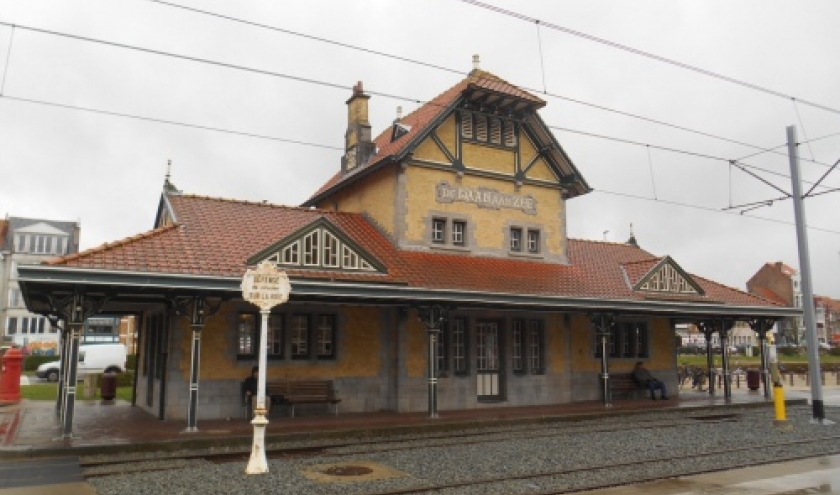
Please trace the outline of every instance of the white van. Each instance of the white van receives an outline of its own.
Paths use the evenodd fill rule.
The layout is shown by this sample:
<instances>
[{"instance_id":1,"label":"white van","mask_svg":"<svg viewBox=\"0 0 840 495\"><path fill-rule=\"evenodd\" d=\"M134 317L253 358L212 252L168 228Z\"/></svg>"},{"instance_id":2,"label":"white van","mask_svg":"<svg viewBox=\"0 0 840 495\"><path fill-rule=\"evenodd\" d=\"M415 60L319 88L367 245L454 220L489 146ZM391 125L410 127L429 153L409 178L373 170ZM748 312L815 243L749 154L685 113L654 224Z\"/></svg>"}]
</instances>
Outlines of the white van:
<instances>
[{"instance_id":1,"label":"white van","mask_svg":"<svg viewBox=\"0 0 840 495\"><path fill-rule=\"evenodd\" d=\"M119 373L125 371L126 361L126 350L125 345L117 343L101 343L99 344L83 344L79 346L79 359L77 377L80 381L86 374L93 373L114 372ZM36 373L38 378L45 378L49 381L57 381L62 361L55 361L42 364L38 368Z\"/></svg>"}]
</instances>

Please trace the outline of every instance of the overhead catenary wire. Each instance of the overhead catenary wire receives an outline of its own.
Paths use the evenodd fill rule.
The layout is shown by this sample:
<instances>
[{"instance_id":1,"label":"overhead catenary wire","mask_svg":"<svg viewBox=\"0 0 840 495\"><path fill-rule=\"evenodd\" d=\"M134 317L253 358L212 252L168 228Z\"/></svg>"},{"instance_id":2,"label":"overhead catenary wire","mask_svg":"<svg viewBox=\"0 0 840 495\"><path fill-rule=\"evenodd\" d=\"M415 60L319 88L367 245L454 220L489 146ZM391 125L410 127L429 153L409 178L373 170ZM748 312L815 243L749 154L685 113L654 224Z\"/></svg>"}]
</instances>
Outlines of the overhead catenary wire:
<instances>
[{"instance_id":1,"label":"overhead catenary wire","mask_svg":"<svg viewBox=\"0 0 840 495\"><path fill-rule=\"evenodd\" d=\"M184 60L197 63L201 63L233 70L238 70L310 84L347 91L350 87L346 85L262 69L181 54L99 39L27 26L17 25L20 29L82 41L166 57ZM366 92L372 95L418 104L432 104L422 99L367 89ZM655 148L699 156L711 157L700 153L690 152L659 146ZM549 128L560 129L581 134L598 135L549 125ZM645 144L619 138L609 138L615 141L621 141L641 145ZM774 173L752 165L744 164L746 167L759 169L770 174ZM728 161L728 159L716 156L715 159ZM0 22L0 25L9 25L8 23ZM782 177L790 178L782 174L776 174Z\"/></svg>"},{"instance_id":2,"label":"overhead catenary wire","mask_svg":"<svg viewBox=\"0 0 840 495\"><path fill-rule=\"evenodd\" d=\"M553 125L547 125L550 129L611 141L637 146L647 147L664 151L715 161L732 162L744 167L790 180L790 176L761 167L745 163L741 160L734 160L720 156L668 147L621 138L585 131ZM809 184L813 184L813 182L803 180L803 183ZM832 186L821 186L824 187L834 187Z\"/></svg>"},{"instance_id":3,"label":"overhead catenary wire","mask_svg":"<svg viewBox=\"0 0 840 495\"><path fill-rule=\"evenodd\" d=\"M811 143L808 139L807 135L807 131L804 124L795 98L791 98L793 106L799 125L802 130L803 137L805 137L805 141L798 144L806 143L810 154L812 159L815 159L816 157L811 146Z\"/></svg>"},{"instance_id":4,"label":"overhead catenary wire","mask_svg":"<svg viewBox=\"0 0 840 495\"><path fill-rule=\"evenodd\" d=\"M832 113L840 114L840 109L836 109L823 104L801 99L791 95L752 83L721 74L673 59L651 53L643 50L568 28L506 9L475 0L458 0L458 1L530 23L539 22L542 26L597 43L693 72L777 97L788 99L796 98L800 103Z\"/></svg>"},{"instance_id":5,"label":"overhead catenary wire","mask_svg":"<svg viewBox=\"0 0 840 495\"><path fill-rule=\"evenodd\" d=\"M535 22L537 36L539 52L540 63L541 73L542 78L543 92L546 93L547 89L545 73L544 57L541 37L540 30L539 21Z\"/></svg>"},{"instance_id":6,"label":"overhead catenary wire","mask_svg":"<svg viewBox=\"0 0 840 495\"><path fill-rule=\"evenodd\" d=\"M704 211L712 213L725 214L740 217L744 217L772 223L795 226L794 222L751 215L746 215L729 211L722 210L718 208L686 203L670 200L657 199L645 196L622 192L602 189L595 189L591 192L639 200L652 202ZM808 225L807 229L827 233L840 235L840 231Z\"/></svg>"},{"instance_id":7,"label":"overhead catenary wire","mask_svg":"<svg viewBox=\"0 0 840 495\"><path fill-rule=\"evenodd\" d=\"M221 19L231 22L238 23L332 45L416 65L443 71L464 76L468 74L464 71L364 47L282 28L214 12L187 6L164 0L141 0L164 6L187 11ZM771 151L766 148L738 140L640 115L625 111L616 109L547 91L544 84L543 90L531 88L526 85L516 85L524 90L539 93L545 96L552 98L610 113L697 135L704 137L759 150L763 153L772 153L787 156L784 152ZM816 163L826 167L830 165L803 158L799 160Z\"/></svg>"},{"instance_id":8,"label":"overhead catenary wire","mask_svg":"<svg viewBox=\"0 0 840 495\"><path fill-rule=\"evenodd\" d=\"M0 95L0 99L71 110L149 122L216 132L244 137L268 140L325 149L343 151L343 147L322 144L249 132L239 131L198 124L193 124L167 119L163 119L121 112L117 112L80 106L12 96L8 95Z\"/></svg>"},{"instance_id":9,"label":"overhead catenary wire","mask_svg":"<svg viewBox=\"0 0 840 495\"><path fill-rule=\"evenodd\" d=\"M651 181L652 184L653 196L655 200L657 198L656 189L656 184L655 180L652 160L650 146L646 146Z\"/></svg>"},{"instance_id":10,"label":"overhead catenary wire","mask_svg":"<svg viewBox=\"0 0 840 495\"><path fill-rule=\"evenodd\" d=\"M341 147L271 136L214 127L130 114L89 108L78 106L17 97L6 95L2 95L0 100L8 100L40 105L57 108L73 110L114 117L127 118L142 121L146 121L216 132L253 138L263 139L291 144L302 145L331 150L344 150ZM595 189L591 192L600 193L641 200L652 201L664 204L689 208L718 213L730 213L718 208L647 197L621 192L599 189ZM789 225L794 223L750 215L742 215L750 218ZM834 234L840 234L840 231L811 226L807 226L809 229ZM839 187L811 195L812 197L831 192L840 191Z\"/></svg>"},{"instance_id":11,"label":"overhead catenary wire","mask_svg":"<svg viewBox=\"0 0 840 495\"><path fill-rule=\"evenodd\" d=\"M272 76L286 78L305 83L315 84L338 89L346 90L348 87L342 84L331 83L293 75L221 62L184 55L177 54L109 41L102 40L26 26L14 25L19 28L31 30L37 32L97 43L164 56L173 57L195 62L205 63L226 68L242 70ZM8 98L33 103L37 103L70 109L87 111L169 124L223 132L286 142L339 150L344 148L320 145L287 139L215 128L209 126L195 125L149 117L142 117L103 110L90 109L57 103L31 100L24 98ZM370 94L421 104L429 102L414 98L374 91L369 91ZM631 141L613 137L613 140L631 143ZM659 148L679 152L685 151L660 147ZM746 167L761 169L752 165L740 164ZM0 25L14 26L12 24L0 22ZM703 154L690 152L685 153L700 156ZM781 174L775 174L784 177L788 177ZM593 132L588 134L596 136ZM719 157L715 159L726 160ZM760 169L768 173L772 172Z\"/></svg>"},{"instance_id":12,"label":"overhead catenary wire","mask_svg":"<svg viewBox=\"0 0 840 495\"><path fill-rule=\"evenodd\" d=\"M6 80L10 63L11 56L15 30L15 25L11 25L10 32L9 40L6 57L4 64L4 67L2 80L2 84L0 84L0 96L2 96L5 90Z\"/></svg>"}]
</instances>

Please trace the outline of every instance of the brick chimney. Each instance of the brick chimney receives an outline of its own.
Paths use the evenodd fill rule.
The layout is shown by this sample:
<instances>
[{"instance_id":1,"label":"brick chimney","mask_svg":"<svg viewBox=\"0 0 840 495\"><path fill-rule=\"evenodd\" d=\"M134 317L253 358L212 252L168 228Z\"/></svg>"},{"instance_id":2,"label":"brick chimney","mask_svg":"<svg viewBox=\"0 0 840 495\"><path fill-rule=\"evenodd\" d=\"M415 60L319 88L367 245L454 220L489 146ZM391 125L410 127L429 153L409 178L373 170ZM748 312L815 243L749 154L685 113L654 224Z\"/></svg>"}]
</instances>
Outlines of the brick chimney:
<instances>
[{"instance_id":1,"label":"brick chimney","mask_svg":"<svg viewBox=\"0 0 840 495\"><path fill-rule=\"evenodd\" d=\"M347 100L348 112L348 124L345 136L345 154L342 158L342 172L347 173L357 168L365 166L375 151L375 146L371 139L371 128L368 118L368 101L371 97L364 93L362 82L360 80L353 88L353 95Z\"/></svg>"}]
</instances>

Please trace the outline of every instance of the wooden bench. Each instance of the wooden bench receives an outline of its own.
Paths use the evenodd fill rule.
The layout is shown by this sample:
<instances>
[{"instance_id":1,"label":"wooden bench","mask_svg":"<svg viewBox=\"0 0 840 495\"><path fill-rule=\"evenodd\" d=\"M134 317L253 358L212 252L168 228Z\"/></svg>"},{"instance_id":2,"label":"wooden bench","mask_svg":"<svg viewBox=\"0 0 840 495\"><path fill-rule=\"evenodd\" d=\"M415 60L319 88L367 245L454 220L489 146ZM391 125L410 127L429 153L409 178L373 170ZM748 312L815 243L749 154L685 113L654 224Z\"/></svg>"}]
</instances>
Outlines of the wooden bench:
<instances>
[{"instance_id":1,"label":"wooden bench","mask_svg":"<svg viewBox=\"0 0 840 495\"><path fill-rule=\"evenodd\" d=\"M336 393L334 389L332 380L285 380L281 381L271 381L267 383L268 394L272 397L272 402L290 406L290 413L293 418L294 414L295 405L300 404L332 404L336 416L338 413L337 406L341 399L336 398Z\"/></svg>"},{"instance_id":2,"label":"wooden bench","mask_svg":"<svg viewBox=\"0 0 840 495\"><path fill-rule=\"evenodd\" d=\"M640 392L648 392L647 388L638 384L633 377L633 373L610 373L610 384L611 392L614 397L617 392L629 398L635 398L636 394Z\"/></svg>"}]
</instances>

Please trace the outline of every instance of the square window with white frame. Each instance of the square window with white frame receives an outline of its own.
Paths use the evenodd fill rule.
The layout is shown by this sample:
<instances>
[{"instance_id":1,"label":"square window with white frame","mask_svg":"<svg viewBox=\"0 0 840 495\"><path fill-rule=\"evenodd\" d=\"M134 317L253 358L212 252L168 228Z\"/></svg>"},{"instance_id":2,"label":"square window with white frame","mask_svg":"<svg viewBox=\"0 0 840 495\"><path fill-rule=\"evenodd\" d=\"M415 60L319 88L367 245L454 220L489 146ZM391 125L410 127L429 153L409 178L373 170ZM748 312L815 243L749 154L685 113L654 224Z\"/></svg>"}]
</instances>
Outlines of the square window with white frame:
<instances>
[{"instance_id":1,"label":"square window with white frame","mask_svg":"<svg viewBox=\"0 0 840 495\"><path fill-rule=\"evenodd\" d=\"M432 221L432 242L440 244L445 243L446 239L446 220L441 218L433 218Z\"/></svg>"},{"instance_id":2,"label":"square window with white frame","mask_svg":"<svg viewBox=\"0 0 840 495\"><path fill-rule=\"evenodd\" d=\"M466 222L462 221L452 221L452 244L458 246L464 246L466 243Z\"/></svg>"},{"instance_id":3,"label":"square window with white frame","mask_svg":"<svg viewBox=\"0 0 840 495\"><path fill-rule=\"evenodd\" d=\"M510 230L510 250L516 252L522 251L522 229L518 227L512 227Z\"/></svg>"},{"instance_id":4,"label":"square window with white frame","mask_svg":"<svg viewBox=\"0 0 840 495\"><path fill-rule=\"evenodd\" d=\"M540 231L535 229L529 229L527 232L527 249L529 253L540 253Z\"/></svg>"}]
</instances>

